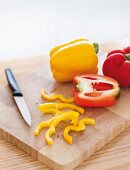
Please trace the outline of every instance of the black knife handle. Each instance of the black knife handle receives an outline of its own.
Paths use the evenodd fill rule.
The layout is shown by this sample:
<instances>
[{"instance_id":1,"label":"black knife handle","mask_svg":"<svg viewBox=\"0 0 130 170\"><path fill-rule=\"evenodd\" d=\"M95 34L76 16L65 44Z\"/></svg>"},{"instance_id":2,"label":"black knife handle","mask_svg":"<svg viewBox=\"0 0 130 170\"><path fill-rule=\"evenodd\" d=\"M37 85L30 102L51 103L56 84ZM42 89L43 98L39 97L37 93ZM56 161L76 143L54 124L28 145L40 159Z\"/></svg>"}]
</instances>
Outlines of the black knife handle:
<instances>
[{"instance_id":1,"label":"black knife handle","mask_svg":"<svg viewBox=\"0 0 130 170\"><path fill-rule=\"evenodd\" d=\"M5 73L7 78L8 83L13 93L13 96L23 96L19 85L18 84L18 83L11 69L10 68L6 68L8 69L5 69Z\"/></svg>"}]
</instances>

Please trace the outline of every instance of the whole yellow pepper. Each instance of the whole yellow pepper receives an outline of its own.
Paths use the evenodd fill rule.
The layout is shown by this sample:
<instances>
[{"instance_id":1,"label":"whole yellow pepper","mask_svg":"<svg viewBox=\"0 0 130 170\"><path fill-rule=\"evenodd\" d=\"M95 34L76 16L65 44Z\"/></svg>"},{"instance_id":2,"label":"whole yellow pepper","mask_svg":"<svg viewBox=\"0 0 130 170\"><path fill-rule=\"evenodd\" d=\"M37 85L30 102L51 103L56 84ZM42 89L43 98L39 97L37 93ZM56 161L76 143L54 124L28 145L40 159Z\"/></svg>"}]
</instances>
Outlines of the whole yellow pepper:
<instances>
[{"instance_id":1,"label":"whole yellow pepper","mask_svg":"<svg viewBox=\"0 0 130 170\"><path fill-rule=\"evenodd\" d=\"M97 54L96 54L98 51L98 46L96 43L92 44L85 39L78 39L78 41L75 40L60 46L56 47L50 51L50 64L53 75L56 81L65 82L72 81L74 77L75 76L81 74L87 74L91 73L92 74L96 74L98 71L98 66L97 68L98 61Z\"/></svg>"},{"instance_id":2,"label":"whole yellow pepper","mask_svg":"<svg viewBox=\"0 0 130 170\"><path fill-rule=\"evenodd\" d=\"M76 39L71 41L67 43L62 44L55 47L50 51L50 57L58 50L62 47L66 46L70 44L84 40L89 41L85 38L78 38L80 39Z\"/></svg>"}]
</instances>

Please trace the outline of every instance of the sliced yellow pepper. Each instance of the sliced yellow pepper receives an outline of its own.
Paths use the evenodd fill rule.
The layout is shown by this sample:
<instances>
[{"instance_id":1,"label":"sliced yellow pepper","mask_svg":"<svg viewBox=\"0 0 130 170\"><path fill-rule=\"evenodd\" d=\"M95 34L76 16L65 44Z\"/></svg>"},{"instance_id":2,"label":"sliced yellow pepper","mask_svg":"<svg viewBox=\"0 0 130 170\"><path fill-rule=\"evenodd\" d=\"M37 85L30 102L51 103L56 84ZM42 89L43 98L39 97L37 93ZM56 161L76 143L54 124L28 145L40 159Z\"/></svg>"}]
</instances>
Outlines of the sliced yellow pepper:
<instances>
[{"instance_id":1,"label":"sliced yellow pepper","mask_svg":"<svg viewBox=\"0 0 130 170\"><path fill-rule=\"evenodd\" d=\"M56 117L52 117L52 118L48 120L38 124L36 128L35 127L34 135L37 136L39 135L40 131L44 128L49 127L51 123Z\"/></svg>"},{"instance_id":2,"label":"sliced yellow pepper","mask_svg":"<svg viewBox=\"0 0 130 170\"><path fill-rule=\"evenodd\" d=\"M64 114L65 113L60 110L53 108L46 108L48 109L44 109L44 113L54 114L56 116L60 114Z\"/></svg>"},{"instance_id":3,"label":"sliced yellow pepper","mask_svg":"<svg viewBox=\"0 0 130 170\"><path fill-rule=\"evenodd\" d=\"M57 99L61 100L61 101L66 103L70 103L74 102L74 97L70 98L65 98L63 95L59 94L55 94L47 95L44 89L42 89L41 94L44 99L52 101Z\"/></svg>"},{"instance_id":4,"label":"sliced yellow pepper","mask_svg":"<svg viewBox=\"0 0 130 170\"><path fill-rule=\"evenodd\" d=\"M54 120L50 123L50 127L45 134L46 141L48 145L52 145L53 143L53 139L50 137L54 134L55 134L56 131L55 130L56 127L61 121L66 120L72 120L72 122L74 125L75 127L77 125L79 116L79 113L74 111L68 111L70 112L65 112L64 114L56 116Z\"/></svg>"},{"instance_id":5,"label":"sliced yellow pepper","mask_svg":"<svg viewBox=\"0 0 130 170\"><path fill-rule=\"evenodd\" d=\"M72 138L69 134L70 131L78 131L76 132L83 131L85 129L85 125L90 124L90 125L94 125L95 124L95 120L91 118L84 118L86 119L81 119L78 124L77 126L72 125L74 126L67 126L64 131L64 138L67 143L72 144Z\"/></svg>"},{"instance_id":6,"label":"sliced yellow pepper","mask_svg":"<svg viewBox=\"0 0 130 170\"><path fill-rule=\"evenodd\" d=\"M46 111L44 112L48 113L52 113L56 116L55 117L53 117L50 119L41 123L39 123L35 129L34 134L36 136L38 136L40 132L43 128L49 127L52 122L56 117L57 116L66 113L56 109L53 109L49 108L51 109L46 109Z\"/></svg>"},{"instance_id":7,"label":"sliced yellow pepper","mask_svg":"<svg viewBox=\"0 0 130 170\"><path fill-rule=\"evenodd\" d=\"M45 112L46 110L46 109L50 108L57 109L62 109L67 108L72 109L79 112L79 113L83 114L84 113L84 109L81 107L77 106L73 104L63 103L43 103L45 104L40 104L38 107L38 108L41 112Z\"/></svg>"}]
</instances>

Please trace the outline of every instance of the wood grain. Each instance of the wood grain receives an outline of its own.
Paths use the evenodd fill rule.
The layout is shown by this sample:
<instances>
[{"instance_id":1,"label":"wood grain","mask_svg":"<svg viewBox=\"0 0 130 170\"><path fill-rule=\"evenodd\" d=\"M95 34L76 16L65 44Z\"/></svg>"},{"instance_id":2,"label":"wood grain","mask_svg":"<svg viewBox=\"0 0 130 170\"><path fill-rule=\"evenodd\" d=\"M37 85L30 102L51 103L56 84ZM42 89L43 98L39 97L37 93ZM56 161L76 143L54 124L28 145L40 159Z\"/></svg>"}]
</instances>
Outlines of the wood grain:
<instances>
[{"instance_id":1,"label":"wood grain","mask_svg":"<svg viewBox=\"0 0 130 170\"><path fill-rule=\"evenodd\" d=\"M104 168L104 169L107 169L107 167L109 168L110 166L107 165L107 162L109 162L109 160L107 160L107 162L102 160L101 162L100 161L97 163L96 161L95 163L91 163L91 161L90 161L90 164L89 164L89 160L92 160L92 162L93 162L93 159L92 159L93 157L87 161L88 163L86 164L84 162L81 167L79 167L80 169L85 169L86 165L87 165L87 170L89 168L89 169L94 169L94 167L100 167L100 169L103 169ZM122 162L119 164L119 161L118 162L116 161L115 162L113 161L113 164L111 165L111 168L113 168L116 167L118 163L119 164L118 168L120 168L124 166L127 167L129 164L128 158L129 158L129 152L128 149L126 149L128 152L126 152L128 155L127 159L126 159L126 156L122 164ZM99 153L99 156L102 155L102 152L100 153L100 151L96 153ZM119 140L117 140L115 143L119 143L120 144ZM125 92L125 91L128 91L128 89L124 89L123 91ZM129 146L127 142L126 142L127 144L126 144L126 148L127 148L127 145ZM119 138L121 140L122 138L124 139L124 136L121 138L121 139ZM112 157L114 157L114 154L112 154ZM97 159L98 158L98 156L95 158L94 159ZM106 162L103 164L101 162L103 161L103 162ZM103 153L103 158L105 154ZM125 136L125 139L128 138ZM126 95L129 96L128 93ZM106 165L108 166L105 168ZM109 127L109 124L108 124L108 127ZM122 129L125 128L123 127ZM120 120L118 120L120 122ZM126 132L128 132L127 130ZM122 141L124 141L123 139ZM118 149L120 149L120 147ZM129 115L128 118L129 118ZM115 159L113 158L113 159ZM110 160L111 161L111 159ZM95 164L97 164L95 165ZM97 166L97 165L99 165ZM128 108L129 109L129 108ZM121 121L122 122L122 121ZM128 122L127 122L128 123ZM122 124L122 123L121 123ZM117 130L118 131L118 130ZM117 138L118 139L118 138ZM128 140L127 140L128 141ZM109 145L108 145L109 146ZM112 146L113 146L113 145ZM108 151L107 151L108 152ZM98 154L97 154L98 155ZM125 154L124 154L125 155ZM85 165L85 166L84 166ZM103 165L103 166L102 166ZM102 168L101 168L102 167Z\"/></svg>"},{"instance_id":2,"label":"wood grain","mask_svg":"<svg viewBox=\"0 0 130 170\"><path fill-rule=\"evenodd\" d=\"M92 156L88 159L79 165L75 170L118 170L116 169L123 170L129 170L130 164L130 128L127 128L126 130L115 138L108 144L104 147L98 151ZM49 170L50 168L43 164L37 161L24 152L18 149L18 148L4 140L0 138L0 153L1 151L0 158L0 169L3 170L10 170L14 169L19 170L25 169L30 170Z\"/></svg>"},{"instance_id":3,"label":"wood grain","mask_svg":"<svg viewBox=\"0 0 130 170\"><path fill-rule=\"evenodd\" d=\"M10 170L12 169L17 170L15 169L20 170L24 169L33 170L40 170L45 169L43 170L47 170L51 169L47 167L43 164L37 161L33 158L31 157L23 151L18 149L18 148L4 140L0 138L0 152L1 150L0 159L0 169L3 170Z\"/></svg>"}]
</instances>

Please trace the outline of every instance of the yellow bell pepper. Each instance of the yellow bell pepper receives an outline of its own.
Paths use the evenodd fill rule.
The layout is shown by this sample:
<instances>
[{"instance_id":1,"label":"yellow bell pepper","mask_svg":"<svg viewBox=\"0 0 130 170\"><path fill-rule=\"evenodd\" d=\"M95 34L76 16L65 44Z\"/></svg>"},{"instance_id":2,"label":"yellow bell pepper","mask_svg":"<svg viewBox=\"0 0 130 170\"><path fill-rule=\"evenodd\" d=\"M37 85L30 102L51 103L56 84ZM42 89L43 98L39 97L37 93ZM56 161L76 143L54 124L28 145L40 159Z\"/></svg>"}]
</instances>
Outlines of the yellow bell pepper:
<instances>
[{"instance_id":1,"label":"yellow bell pepper","mask_svg":"<svg viewBox=\"0 0 130 170\"><path fill-rule=\"evenodd\" d=\"M62 47L66 46L70 44L72 44L76 42L78 42L84 40L89 41L85 38L78 38L80 39L76 39L71 41L67 43L62 44L57 46L50 51L50 57L58 50Z\"/></svg>"},{"instance_id":2,"label":"yellow bell pepper","mask_svg":"<svg viewBox=\"0 0 130 170\"><path fill-rule=\"evenodd\" d=\"M77 126L71 125L73 126L67 126L64 131L64 138L67 143L72 144L72 138L68 133L71 131L78 131L76 132L83 131L85 129L85 125L90 124L91 125L95 125L95 120L91 118L86 118L82 119L79 121Z\"/></svg>"},{"instance_id":3,"label":"yellow bell pepper","mask_svg":"<svg viewBox=\"0 0 130 170\"><path fill-rule=\"evenodd\" d=\"M78 41L74 40L73 42L68 43L64 45L62 45L51 50L50 55L51 56L50 60L50 64L53 75L56 81L65 82L72 81L74 76L81 74L87 74L91 73L92 74L96 74L98 71L98 66L97 68L98 60L96 52L98 51L98 46L96 43L92 44L86 40L84 39L78 39Z\"/></svg>"}]
</instances>

